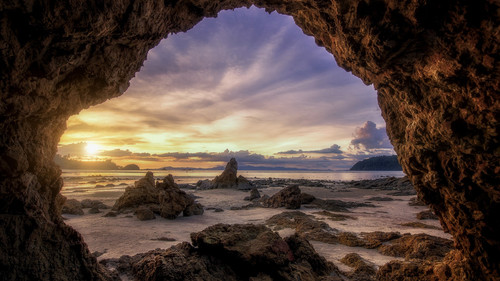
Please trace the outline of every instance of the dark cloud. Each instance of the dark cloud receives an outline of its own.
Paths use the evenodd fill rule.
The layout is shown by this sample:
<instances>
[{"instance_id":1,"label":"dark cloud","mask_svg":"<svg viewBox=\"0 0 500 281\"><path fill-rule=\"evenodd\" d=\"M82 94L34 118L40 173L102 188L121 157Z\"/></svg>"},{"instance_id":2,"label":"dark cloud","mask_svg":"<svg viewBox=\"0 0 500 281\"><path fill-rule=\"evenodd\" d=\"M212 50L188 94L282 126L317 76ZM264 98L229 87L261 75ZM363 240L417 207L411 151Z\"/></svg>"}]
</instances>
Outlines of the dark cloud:
<instances>
[{"instance_id":1,"label":"dark cloud","mask_svg":"<svg viewBox=\"0 0 500 281\"><path fill-rule=\"evenodd\" d=\"M336 144L333 144L331 147L323 149L316 150L312 150L306 151L300 149L298 150L290 150L276 153L278 154L287 155L300 154L309 153L328 154L341 154L344 152L340 150L340 146Z\"/></svg>"},{"instance_id":2,"label":"dark cloud","mask_svg":"<svg viewBox=\"0 0 500 281\"><path fill-rule=\"evenodd\" d=\"M361 127L356 128L355 132L351 141L351 145L358 149L364 148L367 149L385 149L383 148L391 149L393 148L388 138L385 127L377 128L375 123L371 121L368 121Z\"/></svg>"}]
</instances>

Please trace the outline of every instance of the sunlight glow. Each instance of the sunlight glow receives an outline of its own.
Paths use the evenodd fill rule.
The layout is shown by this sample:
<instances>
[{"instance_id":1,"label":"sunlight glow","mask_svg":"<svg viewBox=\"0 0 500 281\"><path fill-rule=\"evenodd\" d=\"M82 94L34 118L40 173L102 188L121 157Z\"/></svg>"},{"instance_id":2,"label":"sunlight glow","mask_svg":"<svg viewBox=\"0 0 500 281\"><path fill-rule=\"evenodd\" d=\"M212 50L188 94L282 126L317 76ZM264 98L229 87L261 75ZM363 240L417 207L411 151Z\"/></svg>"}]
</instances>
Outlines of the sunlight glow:
<instances>
[{"instance_id":1,"label":"sunlight glow","mask_svg":"<svg viewBox=\"0 0 500 281\"><path fill-rule=\"evenodd\" d=\"M101 150L101 146L98 144L92 142L88 142L86 145L85 150L87 154L87 155L91 156L95 155Z\"/></svg>"}]
</instances>

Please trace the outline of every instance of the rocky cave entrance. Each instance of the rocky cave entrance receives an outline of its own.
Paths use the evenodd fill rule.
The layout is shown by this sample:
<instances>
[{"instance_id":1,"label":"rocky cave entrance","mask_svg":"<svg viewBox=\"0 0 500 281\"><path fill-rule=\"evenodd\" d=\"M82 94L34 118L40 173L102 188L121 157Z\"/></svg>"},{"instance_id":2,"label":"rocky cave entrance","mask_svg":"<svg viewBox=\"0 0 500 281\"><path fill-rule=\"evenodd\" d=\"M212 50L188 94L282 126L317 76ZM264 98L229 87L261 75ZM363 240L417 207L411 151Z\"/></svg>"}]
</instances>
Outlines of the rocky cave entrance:
<instances>
[{"instance_id":1,"label":"rocky cave entrance","mask_svg":"<svg viewBox=\"0 0 500 281\"><path fill-rule=\"evenodd\" d=\"M108 278L89 253L79 234L64 224L60 217L60 201L57 195L62 186L59 169L52 162L58 141L64 130L67 118L83 109L119 95L125 91L131 78L145 59L146 53L168 33L188 30L204 17L214 16L221 10L247 6L251 4L292 16L298 26L334 55L339 65L359 77L367 84L374 84L390 138L402 164L418 192L440 218L442 224L454 237L458 248L467 262L465 278L473 280L496 280L499 275L500 192L498 188L498 117L500 108L497 96L500 87L498 76L498 3L491 1L472 3L465 1L409 4L389 0L385 1L328 1L278 2L144 1L117 1L109 4L85 3L38 3L30 5L20 1L0 4L2 58L0 65L2 102L0 109L2 136L0 140L0 222L1 272L4 279L98 280Z\"/></svg>"}]
</instances>

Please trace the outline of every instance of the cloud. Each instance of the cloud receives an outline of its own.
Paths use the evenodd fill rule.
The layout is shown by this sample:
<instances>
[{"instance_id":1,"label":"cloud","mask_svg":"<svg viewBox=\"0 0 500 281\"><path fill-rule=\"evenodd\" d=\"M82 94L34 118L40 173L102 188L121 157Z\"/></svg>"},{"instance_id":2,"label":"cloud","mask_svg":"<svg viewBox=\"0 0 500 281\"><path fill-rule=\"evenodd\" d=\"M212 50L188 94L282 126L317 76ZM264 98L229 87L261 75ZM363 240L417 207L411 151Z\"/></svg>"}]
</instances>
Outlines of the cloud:
<instances>
[{"instance_id":1,"label":"cloud","mask_svg":"<svg viewBox=\"0 0 500 281\"><path fill-rule=\"evenodd\" d=\"M364 148L367 149L381 149L388 148L392 149L393 147L390 142L387 135L385 127L377 128L375 123L371 121L366 121L362 127L357 127L353 135L353 139L351 141L351 145L358 149Z\"/></svg>"},{"instance_id":2,"label":"cloud","mask_svg":"<svg viewBox=\"0 0 500 281\"><path fill-rule=\"evenodd\" d=\"M87 143L85 142L81 142L77 143L73 143L64 145L59 145L58 148L58 154L61 155L69 155L72 157L82 157L86 155L86 151Z\"/></svg>"},{"instance_id":3,"label":"cloud","mask_svg":"<svg viewBox=\"0 0 500 281\"><path fill-rule=\"evenodd\" d=\"M130 156L143 157L147 157L151 155L152 154L144 152L140 153L135 153L128 150L115 149L113 150L105 150L100 152L99 154L100 156L119 157Z\"/></svg>"},{"instance_id":4,"label":"cloud","mask_svg":"<svg viewBox=\"0 0 500 281\"><path fill-rule=\"evenodd\" d=\"M373 87L364 85L360 80L337 66L332 55L316 45L314 38L305 35L295 24L293 18L275 13L269 14L262 9L254 8L220 12L217 18L206 18L187 33L172 34L149 52L143 67L136 75L127 91L120 97L89 109L70 119L62 144L86 140L98 142L105 150L101 156L112 157L155 159L159 162L171 159L178 161L199 162L203 161L222 162L234 157L248 163L271 165L275 163L329 167L336 163L342 167L353 157L340 150L350 144L353 129L367 119L384 125ZM322 149L302 151L296 149L312 143ZM301 156L308 153L322 155L327 158ZM138 150L152 155L138 155ZM194 151L220 151L216 152L198 152Z\"/></svg>"},{"instance_id":5,"label":"cloud","mask_svg":"<svg viewBox=\"0 0 500 281\"><path fill-rule=\"evenodd\" d=\"M291 150L279 152L277 154L287 155L298 154L310 153L327 154L341 154L344 152L340 150L340 146L336 144L333 144L331 147L323 149L315 150L304 151L300 149L298 150Z\"/></svg>"}]
</instances>

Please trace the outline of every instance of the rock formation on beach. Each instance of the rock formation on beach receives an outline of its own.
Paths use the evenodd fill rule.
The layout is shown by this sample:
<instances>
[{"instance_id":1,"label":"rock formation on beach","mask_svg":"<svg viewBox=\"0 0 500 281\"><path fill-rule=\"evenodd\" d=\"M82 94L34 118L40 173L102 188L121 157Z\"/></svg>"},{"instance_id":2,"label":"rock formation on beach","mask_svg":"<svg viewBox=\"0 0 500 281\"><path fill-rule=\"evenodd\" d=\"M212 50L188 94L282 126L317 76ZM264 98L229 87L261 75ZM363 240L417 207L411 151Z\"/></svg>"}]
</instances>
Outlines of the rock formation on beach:
<instances>
[{"instance_id":1,"label":"rock formation on beach","mask_svg":"<svg viewBox=\"0 0 500 281\"><path fill-rule=\"evenodd\" d=\"M222 188L232 188L242 190L249 190L253 188L252 184L248 180L242 176L237 176L238 165L235 158L231 158L221 175L215 177L212 181L206 180L200 180L196 185L198 190L213 189Z\"/></svg>"},{"instance_id":2,"label":"rock formation on beach","mask_svg":"<svg viewBox=\"0 0 500 281\"><path fill-rule=\"evenodd\" d=\"M499 2L495 0L473 1L403 1L391 0L369 1L312 0L296 1L287 0L155 1L108 1L104 4L96 1L0 1L0 97L0 226L0 276L8 280L109 280L108 273L99 267L80 235L63 221L60 215L63 201L58 195L63 185L60 169L53 162L59 140L65 129L67 119L82 110L123 94L146 58L148 51L169 34L187 31L206 17L215 17L219 11L254 5L293 17L295 23L318 44L334 55L339 66L352 73L377 90L378 100L390 140L405 171L420 197L438 217L444 229L453 236L459 251L453 258L463 261L464 278L471 280L496 280L500 274L500 226L498 212L500 208L498 117L500 113L498 66L499 60Z\"/></svg>"},{"instance_id":3,"label":"rock formation on beach","mask_svg":"<svg viewBox=\"0 0 500 281\"><path fill-rule=\"evenodd\" d=\"M136 182L133 187L131 186L127 187L124 193L115 203L113 207L113 211L123 211L129 209L134 209L139 207L148 209L164 218L174 219L182 212L184 216L197 215L203 214L203 207L178 187L174 180L172 174L165 177L162 182L156 182L152 172L147 172L145 177Z\"/></svg>"},{"instance_id":4,"label":"rock formation on beach","mask_svg":"<svg viewBox=\"0 0 500 281\"><path fill-rule=\"evenodd\" d=\"M133 256L124 256L119 259L103 260L103 264L114 267L136 280L248 280L301 280L305 281L326 280L340 280L338 269L331 263L319 256L308 241L296 235L283 239L279 235L263 225L255 225L251 224L237 225L217 224L199 232L191 234L192 245L185 242L164 250L156 250Z\"/></svg>"},{"instance_id":5,"label":"rock formation on beach","mask_svg":"<svg viewBox=\"0 0 500 281\"><path fill-rule=\"evenodd\" d=\"M284 207L287 209L299 209L301 205L301 191L298 185L292 185L283 189L275 194L269 198L263 201L262 204L265 207L275 208Z\"/></svg>"}]
</instances>

